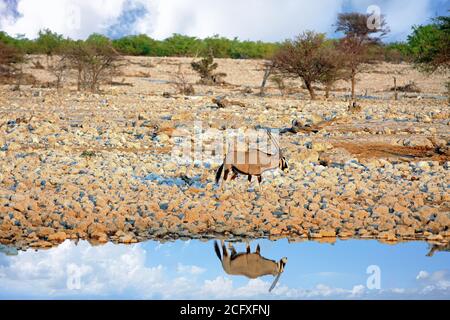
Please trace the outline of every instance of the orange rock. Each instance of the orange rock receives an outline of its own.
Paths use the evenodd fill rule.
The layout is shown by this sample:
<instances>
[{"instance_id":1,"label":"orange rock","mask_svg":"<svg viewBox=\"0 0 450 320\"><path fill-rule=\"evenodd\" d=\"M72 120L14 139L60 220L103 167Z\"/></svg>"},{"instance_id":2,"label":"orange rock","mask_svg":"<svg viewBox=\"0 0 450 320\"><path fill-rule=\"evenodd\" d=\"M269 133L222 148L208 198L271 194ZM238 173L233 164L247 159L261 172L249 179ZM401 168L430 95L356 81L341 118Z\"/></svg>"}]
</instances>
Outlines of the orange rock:
<instances>
[{"instance_id":1,"label":"orange rock","mask_svg":"<svg viewBox=\"0 0 450 320\"><path fill-rule=\"evenodd\" d=\"M98 232L91 233L90 236L91 238L99 242L100 243L104 243L108 242L108 237L105 233L96 231Z\"/></svg>"},{"instance_id":2,"label":"orange rock","mask_svg":"<svg viewBox=\"0 0 450 320\"><path fill-rule=\"evenodd\" d=\"M55 233L48 236L48 240L51 241L62 242L66 240L67 238L67 234L64 232L60 231L60 232Z\"/></svg>"},{"instance_id":3,"label":"orange rock","mask_svg":"<svg viewBox=\"0 0 450 320\"><path fill-rule=\"evenodd\" d=\"M41 238L47 237L54 233L55 232L53 228L45 227L39 227L36 232L38 237Z\"/></svg>"},{"instance_id":4,"label":"orange rock","mask_svg":"<svg viewBox=\"0 0 450 320\"><path fill-rule=\"evenodd\" d=\"M36 241L38 242L34 242L30 244L31 247L36 248L49 248L53 246L54 245L50 242L46 241Z\"/></svg>"},{"instance_id":5,"label":"orange rock","mask_svg":"<svg viewBox=\"0 0 450 320\"><path fill-rule=\"evenodd\" d=\"M336 233L335 230L320 230L319 234L323 237L336 237Z\"/></svg>"}]
</instances>

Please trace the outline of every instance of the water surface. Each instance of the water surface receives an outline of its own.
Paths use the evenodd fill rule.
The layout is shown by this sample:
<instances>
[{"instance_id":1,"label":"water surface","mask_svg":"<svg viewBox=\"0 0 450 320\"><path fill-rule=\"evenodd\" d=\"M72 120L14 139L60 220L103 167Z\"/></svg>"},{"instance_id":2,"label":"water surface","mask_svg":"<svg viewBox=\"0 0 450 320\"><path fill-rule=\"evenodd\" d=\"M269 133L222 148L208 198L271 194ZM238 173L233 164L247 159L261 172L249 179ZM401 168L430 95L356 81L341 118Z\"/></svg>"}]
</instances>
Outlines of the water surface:
<instances>
[{"instance_id":1,"label":"water surface","mask_svg":"<svg viewBox=\"0 0 450 320\"><path fill-rule=\"evenodd\" d=\"M353 240L341 241L331 244L307 241L290 243L286 240L273 241L257 240L251 242L251 252L260 244L262 256L276 261L285 256L288 261L277 285L269 294L268 290L274 278L270 275L254 279L226 274L213 248L213 241L204 242L191 240L162 243L151 241L130 245L119 245L111 243L101 246L92 246L86 241L75 242L67 241L57 247L47 250L19 252L0 245L0 299L22 298L29 299L76 299L81 298L120 299L450 299L450 254L441 247L435 247L431 253L432 245L422 242L407 242L394 245L383 244L373 240ZM237 252L245 252L245 243L235 243Z\"/></svg>"}]
</instances>

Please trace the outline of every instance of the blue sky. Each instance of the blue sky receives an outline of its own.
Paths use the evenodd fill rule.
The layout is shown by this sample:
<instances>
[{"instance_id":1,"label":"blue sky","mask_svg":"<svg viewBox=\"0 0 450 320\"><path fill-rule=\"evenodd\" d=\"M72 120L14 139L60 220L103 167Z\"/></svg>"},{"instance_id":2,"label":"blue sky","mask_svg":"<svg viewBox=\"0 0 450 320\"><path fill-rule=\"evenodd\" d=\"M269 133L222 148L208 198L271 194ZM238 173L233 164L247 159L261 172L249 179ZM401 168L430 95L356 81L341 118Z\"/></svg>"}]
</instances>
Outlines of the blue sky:
<instances>
[{"instance_id":1,"label":"blue sky","mask_svg":"<svg viewBox=\"0 0 450 320\"><path fill-rule=\"evenodd\" d=\"M385 14L392 31L386 38L386 41L405 40L413 25L426 23L434 16L447 14L450 7L450 0L418 0L406 2L403 0L226 0L53 0L0 0L0 29L13 35L22 34L32 39L40 29L47 28L75 39L85 38L94 31L116 37L128 34L145 33L154 38L163 39L174 33L180 33L203 38L217 34L231 38L272 41L281 41L309 29L334 35L333 25L339 12L351 11L366 12L371 5L378 6L381 14Z\"/></svg>"},{"instance_id":2,"label":"blue sky","mask_svg":"<svg viewBox=\"0 0 450 320\"><path fill-rule=\"evenodd\" d=\"M77 245L73 242L67 241L58 247L50 250L21 252L16 256L0 255L0 299L17 298L46 299L61 298L192 299L378 299L450 299L450 254L446 252L436 252L433 257L427 257L428 245L422 242L412 242L389 245L370 240L357 240L339 241L334 244L311 242L290 243L286 240L275 241L262 240L252 242L253 250L259 242L262 255L269 259L278 260L285 255L289 259L278 285L271 293L267 292L274 277L267 276L253 280L240 276L230 276L225 273L213 250L213 243L196 241L184 242L180 241L163 244L151 241L130 246L109 244L93 247L83 240ZM368 266L377 266L380 271L380 289L368 289ZM236 244L238 251L244 251L245 244ZM70 281L76 273L78 282Z\"/></svg>"}]
</instances>

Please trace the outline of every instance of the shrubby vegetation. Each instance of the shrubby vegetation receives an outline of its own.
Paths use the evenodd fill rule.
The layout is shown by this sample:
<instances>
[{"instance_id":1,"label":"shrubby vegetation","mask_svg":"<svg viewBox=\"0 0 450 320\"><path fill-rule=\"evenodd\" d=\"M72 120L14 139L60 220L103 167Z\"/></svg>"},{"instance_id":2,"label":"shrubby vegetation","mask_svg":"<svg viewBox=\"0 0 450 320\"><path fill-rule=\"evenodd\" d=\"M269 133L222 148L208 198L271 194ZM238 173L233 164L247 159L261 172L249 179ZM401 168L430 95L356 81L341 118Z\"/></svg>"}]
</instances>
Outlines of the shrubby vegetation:
<instances>
[{"instance_id":1,"label":"shrubby vegetation","mask_svg":"<svg viewBox=\"0 0 450 320\"><path fill-rule=\"evenodd\" d=\"M208 85L219 84L223 83L223 78L227 75L224 73L219 73L214 71L218 68L218 64L214 61L214 57L211 51L207 56L199 61L193 61L191 64L192 69L198 73L200 77L199 83L204 85Z\"/></svg>"},{"instance_id":2,"label":"shrubby vegetation","mask_svg":"<svg viewBox=\"0 0 450 320\"><path fill-rule=\"evenodd\" d=\"M25 57L22 51L14 46L10 43L4 43L0 40L0 82L5 83L15 83L15 90L19 90L23 79L24 74L22 71L22 65L25 60ZM32 76L29 77L33 78Z\"/></svg>"},{"instance_id":3,"label":"shrubby vegetation","mask_svg":"<svg viewBox=\"0 0 450 320\"><path fill-rule=\"evenodd\" d=\"M93 92L99 91L99 86L102 81L112 81L112 77L116 68L120 56L116 49L114 49L111 41L105 36L97 34L93 34L85 41L80 41L68 44L65 48L62 48L60 53L61 59L65 59L69 64L69 68L77 70L77 86L78 90L84 89Z\"/></svg>"},{"instance_id":4,"label":"shrubby vegetation","mask_svg":"<svg viewBox=\"0 0 450 320\"><path fill-rule=\"evenodd\" d=\"M321 34L309 31L300 35L293 40L287 40L273 58L273 63L274 69L284 76L291 77L299 77L303 80L304 84L313 100L316 96L313 84L318 82L324 84L329 88L339 77L339 73L343 64L343 59L340 58L341 54L333 46L333 44L327 43L325 39L325 34Z\"/></svg>"},{"instance_id":5,"label":"shrubby vegetation","mask_svg":"<svg viewBox=\"0 0 450 320\"><path fill-rule=\"evenodd\" d=\"M269 59L279 47L279 43L270 43L258 41L242 41L236 38L231 40L217 35L203 39L176 34L164 40L155 40L144 34L127 36L112 40L112 45L121 55L148 56L174 56L201 57L206 56L212 51L215 58L252 59ZM50 56L55 53L62 47L78 42L62 36L47 29L39 32L38 36L35 40L30 40L21 36L13 38L4 32L0 32L0 41L4 43L12 45L27 54L44 54Z\"/></svg>"},{"instance_id":6,"label":"shrubby vegetation","mask_svg":"<svg viewBox=\"0 0 450 320\"><path fill-rule=\"evenodd\" d=\"M426 25L413 27L413 32L408 38L408 43L407 50L412 57L416 67L425 72L430 73L437 71L441 71L448 70L450 66L450 17L444 16L433 19L433 23Z\"/></svg>"},{"instance_id":7,"label":"shrubby vegetation","mask_svg":"<svg viewBox=\"0 0 450 320\"><path fill-rule=\"evenodd\" d=\"M375 45L381 46L381 38L389 32L384 16L380 17L379 25L369 29L367 22L370 18L370 14L352 13L342 13L338 15L336 26L336 31L344 34L343 38L339 39L337 46L337 50L345 56L344 63L345 67L348 71L351 84L351 94L352 100L355 100L355 94L356 76L361 70L361 65L366 62L369 62L371 57L368 53L370 48Z\"/></svg>"},{"instance_id":8,"label":"shrubby vegetation","mask_svg":"<svg viewBox=\"0 0 450 320\"><path fill-rule=\"evenodd\" d=\"M0 31L0 76L4 78L22 78L21 66L26 54L42 54L47 56L46 68L57 78L55 86L59 88L68 72L76 70L78 89L97 91L100 83L113 75L119 59L121 55L147 56L181 56L194 58L191 67L201 76L200 84L218 84L225 75L215 72L217 65L213 58L252 59L265 59L264 79L261 88L261 94L264 94L264 86L268 79L275 82L283 93L286 87L282 77L301 77L313 100L315 97L314 84L322 84L325 88L326 96L336 80L346 79L351 82L353 99L355 99L356 74L361 71L361 64L382 61L398 63L405 62L413 62L418 69L428 73L448 70L450 63L450 17L436 17L430 24L414 27L407 41L385 44L380 40L389 30L383 16L377 29L368 29L367 24L368 15L357 13L342 13L337 16L336 30L344 35L339 39L326 39L325 35L312 32L306 32L293 39L280 43L270 43L258 41L243 41L236 38L228 39L217 35L203 39L177 34L163 40L155 40L144 34L127 36L112 40L100 34L92 34L88 39L75 41L46 29L40 31L36 39L31 40L19 35L14 37ZM185 76L180 70L175 82L180 87L178 91L191 92ZM34 67L44 68L40 63Z\"/></svg>"},{"instance_id":9,"label":"shrubby vegetation","mask_svg":"<svg viewBox=\"0 0 450 320\"><path fill-rule=\"evenodd\" d=\"M225 38L217 35L203 39L177 34L163 40L155 40L144 34L126 36L118 39L110 40L113 48L123 55L148 56L173 56L206 57L211 51L216 58L251 59L270 59L273 55L283 44ZM415 26L407 42L400 42L385 44L380 42L372 44L367 53L374 59L391 62L413 61L424 67L432 65L443 65L442 61L446 59L448 64L449 33L450 27L449 17L438 17L430 24L422 26ZM72 45L78 42L46 29L40 31L36 39L30 40L21 35L13 37L0 30L0 42L13 47L25 54L44 54L50 57L63 47ZM356 29L351 30L347 28L353 23L353 28L359 23L360 27L365 27L366 14L346 13L338 17L337 29L345 34L348 39L350 34L355 35ZM341 26L338 25L341 18ZM332 42L338 40L326 40Z\"/></svg>"}]
</instances>

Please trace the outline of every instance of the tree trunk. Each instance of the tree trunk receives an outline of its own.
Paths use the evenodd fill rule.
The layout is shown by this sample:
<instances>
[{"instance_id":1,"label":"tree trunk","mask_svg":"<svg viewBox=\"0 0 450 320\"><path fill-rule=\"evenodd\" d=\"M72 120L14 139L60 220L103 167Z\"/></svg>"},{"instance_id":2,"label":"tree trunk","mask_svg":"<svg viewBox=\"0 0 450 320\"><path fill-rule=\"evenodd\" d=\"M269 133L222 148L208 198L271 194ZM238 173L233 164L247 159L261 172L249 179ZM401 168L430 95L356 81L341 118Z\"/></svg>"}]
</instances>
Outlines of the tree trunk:
<instances>
[{"instance_id":1,"label":"tree trunk","mask_svg":"<svg viewBox=\"0 0 450 320\"><path fill-rule=\"evenodd\" d=\"M394 81L394 98L397 102L398 99L397 86L397 84L396 77L393 77Z\"/></svg>"},{"instance_id":2,"label":"tree trunk","mask_svg":"<svg viewBox=\"0 0 450 320\"><path fill-rule=\"evenodd\" d=\"M267 81L269 77L272 72L272 65L268 65L270 66L266 66L264 73L263 80L260 89L260 94L262 97L265 93L265 88Z\"/></svg>"},{"instance_id":3,"label":"tree trunk","mask_svg":"<svg viewBox=\"0 0 450 320\"><path fill-rule=\"evenodd\" d=\"M331 89L331 87L328 83L326 86L325 84L325 98L327 99L329 98L329 94Z\"/></svg>"},{"instance_id":4,"label":"tree trunk","mask_svg":"<svg viewBox=\"0 0 450 320\"><path fill-rule=\"evenodd\" d=\"M18 75L16 80L17 80L15 88L15 90L20 91L23 77L23 67L21 64L18 72Z\"/></svg>"},{"instance_id":5,"label":"tree trunk","mask_svg":"<svg viewBox=\"0 0 450 320\"><path fill-rule=\"evenodd\" d=\"M315 92L313 88L312 83L310 81L306 81L306 79L304 82L307 89L310 95L311 100L315 100L316 98Z\"/></svg>"},{"instance_id":6,"label":"tree trunk","mask_svg":"<svg viewBox=\"0 0 450 320\"><path fill-rule=\"evenodd\" d=\"M355 90L356 76L356 72L353 68L351 74L351 97L353 102L355 99Z\"/></svg>"},{"instance_id":7,"label":"tree trunk","mask_svg":"<svg viewBox=\"0 0 450 320\"><path fill-rule=\"evenodd\" d=\"M450 105L450 82L447 82L446 84L447 90L448 102Z\"/></svg>"},{"instance_id":8,"label":"tree trunk","mask_svg":"<svg viewBox=\"0 0 450 320\"><path fill-rule=\"evenodd\" d=\"M81 72L82 72L81 68L78 68L78 72L77 85L77 91L80 91L81 89Z\"/></svg>"}]
</instances>

